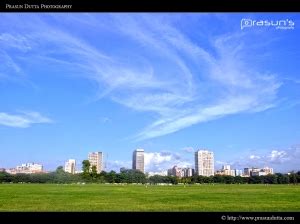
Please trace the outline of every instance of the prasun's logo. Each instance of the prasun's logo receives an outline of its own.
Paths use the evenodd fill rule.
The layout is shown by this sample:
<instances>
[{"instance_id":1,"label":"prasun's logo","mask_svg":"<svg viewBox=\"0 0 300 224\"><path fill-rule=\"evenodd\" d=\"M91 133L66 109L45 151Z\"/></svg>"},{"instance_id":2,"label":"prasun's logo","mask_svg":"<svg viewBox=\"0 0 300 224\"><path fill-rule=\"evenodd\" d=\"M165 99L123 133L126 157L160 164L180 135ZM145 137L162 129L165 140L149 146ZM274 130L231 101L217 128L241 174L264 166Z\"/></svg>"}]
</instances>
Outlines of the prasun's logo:
<instances>
[{"instance_id":1,"label":"prasun's logo","mask_svg":"<svg viewBox=\"0 0 300 224\"><path fill-rule=\"evenodd\" d=\"M290 20L291 19L279 20L258 20L246 19L242 19L241 22L241 30L252 27L272 27L278 29L294 29L295 25L294 21Z\"/></svg>"}]
</instances>

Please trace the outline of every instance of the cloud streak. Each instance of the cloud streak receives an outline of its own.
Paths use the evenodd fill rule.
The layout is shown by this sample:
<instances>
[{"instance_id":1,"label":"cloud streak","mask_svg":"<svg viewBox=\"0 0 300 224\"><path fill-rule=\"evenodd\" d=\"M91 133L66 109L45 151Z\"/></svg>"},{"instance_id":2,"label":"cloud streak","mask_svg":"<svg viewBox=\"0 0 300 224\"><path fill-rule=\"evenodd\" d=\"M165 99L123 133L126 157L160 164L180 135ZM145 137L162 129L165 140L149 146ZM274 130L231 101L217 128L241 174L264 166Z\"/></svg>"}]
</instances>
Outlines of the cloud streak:
<instances>
[{"instance_id":1,"label":"cloud streak","mask_svg":"<svg viewBox=\"0 0 300 224\"><path fill-rule=\"evenodd\" d=\"M83 21L83 17L77 16L71 16L58 27L50 25L48 16L38 16L33 18L40 26L29 24L27 34L19 34L17 39L10 33L0 34L0 43L10 43L6 46L19 50L23 54L32 52L32 62L41 63L52 62L53 67L60 66L74 75L78 74L83 77L97 82L100 90L98 99L105 97L136 111L152 113L156 119L132 138L139 141L170 134L197 124L221 118L225 116L241 113L256 113L276 106L278 91L282 83L276 78L276 74L270 74L260 70L247 63L248 58L255 57L256 53L251 53L246 46L251 37L233 33L208 37L209 47L205 46L199 41L192 39L181 29L176 26L172 16L160 15L156 17L146 14L131 15L121 14L95 16L93 15L85 16L90 20L88 24ZM63 29L75 22L89 29L98 30L93 32L101 39L103 32L107 32L113 37L118 37L124 43L115 42L120 45L120 49L129 43L133 51L121 50L113 52L95 42L86 42L79 34L75 35L70 31ZM57 51L49 50L48 45L52 46ZM41 52L38 56L34 56L37 49ZM107 23L101 23L104 18ZM207 32L200 29L199 32ZM14 69L18 68L16 63ZM47 28L47 33L43 31ZM9 58L5 61L9 63Z\"/></svg>"},{"instance_id":2,"label":"cloud streak","mask_svg":"<svg viewBox=\"0 0 300 224\"><path fill-rule=\"evenodd\" d=\"M10 114L2 112L0 112L0 125L9 126L7 127L23 128L27 128L33 125L33 124L52 123L53 121L49 118L44 116L37 112L24 112L20 114Z\"/></svg>"}]
</instances>

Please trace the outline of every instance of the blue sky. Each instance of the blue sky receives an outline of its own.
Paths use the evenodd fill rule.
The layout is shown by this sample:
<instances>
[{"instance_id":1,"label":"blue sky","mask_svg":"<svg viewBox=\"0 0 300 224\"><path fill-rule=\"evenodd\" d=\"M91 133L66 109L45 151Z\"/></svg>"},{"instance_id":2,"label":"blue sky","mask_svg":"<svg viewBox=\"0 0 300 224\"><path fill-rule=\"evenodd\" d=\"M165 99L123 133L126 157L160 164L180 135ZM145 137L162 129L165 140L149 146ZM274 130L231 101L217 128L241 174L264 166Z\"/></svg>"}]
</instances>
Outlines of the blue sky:
<instances>
[{"instance_id":1,"label":"blue sky","mask_svg":"<svg viewBox=\"0 0 300 224\"><path fill-rule=\"evenodd\" d=\"M104 151L107 170L113 169L118 171L121 166L130 167L133 149L144 148L146 152L146 171L164 170L174 165L193 167L193 152L197 149L208 149L214 151L216 168L227 162L235 168L251 166L270 166L280 172L299 170L300 158L300 73L299 14L268 13L244 14L235 13L231 14L178 13L166 14L93 13L53 14L11 14L0 14L0 167L12 167L25 162L38 162L43 164L47 170L53 170L67 159L74 158L80 164L90 151ZM274 27L260 26L247 27L241 30L241 19L255 20L294 20L295 29L278 29Z\"/></svg>"}]
</instances>

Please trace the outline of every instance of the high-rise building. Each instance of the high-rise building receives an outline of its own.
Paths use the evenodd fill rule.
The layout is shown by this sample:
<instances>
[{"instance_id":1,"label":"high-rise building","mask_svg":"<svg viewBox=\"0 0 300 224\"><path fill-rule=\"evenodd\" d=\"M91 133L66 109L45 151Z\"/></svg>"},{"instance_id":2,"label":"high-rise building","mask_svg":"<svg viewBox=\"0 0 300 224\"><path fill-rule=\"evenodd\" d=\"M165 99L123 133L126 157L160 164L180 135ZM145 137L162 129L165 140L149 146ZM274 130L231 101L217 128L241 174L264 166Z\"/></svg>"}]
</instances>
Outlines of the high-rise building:
<instances>
[{"instance_id":1,"label":"high-rise building","mask_svg":"<svg viewBox=\"0 0 300 224\"><path fill-rule=\"evenodd\" d=\"M230 165L223 165L222 168L224 170L230 170Z\"/></svg>"},{"instance_id":2,"label":"high-rise building","mask_svg":"<svg viewBox=\"0 0 300 224\"><path fill-rule=\"evenodd\" d=\"M138 170L144 173L145 169L144 171L144 150L142 149L137 149L133 152L132 169L134 170Z\"/></svg>"},{"instance_id":3,"label":"high-rise building","mask_svg":"<svg viewBox=\"0 0 300 224\"><path fill-rule=\"evenodd\" d=\"M230 176L235 176L235 170L230 170Z\"/></svg>"},{"instance_id":4,"label":"high-rise building","mask_svg":"<svg viewBox=\"0 0 300 224\"><path fill-rule=\"evenodd\" d=\"M69 160L65 162L64 171L72 174L75 174L76 170L76 163L75 159L69 159Z\"/></svg>"},{"instance_id":5,"label":"high-rise building","mask_svg":"<svg viewBox=\"0 0 300 224\"><path fill-rule=\"evenodd\" d=\"M244 176L250 176L252 171L252 168L244 168Z\"/></svg>"},{"instance_id":6,"label":"high-rise building","mask_svg":"<svg viewBox=\"0 0 300 224\"><path fill-rule=\"evenodd\" d=\"M192 168L184 168L183 167L184 177L189 177L193 176L193 172L194 173Z\"/></svg>"},{"instance_id":7,"label":"high-rise building","mask_svg":"<svg viewBox=\"0 0 300 224\"><path fill-rule=\"evenodd\" d=\"M90 170L92 170L92 167L95 166L97 171L97 173L101 173L103 169L103 156L102 152L92 152L88 154L88 159L90 163Z\"/></svg>"},{"instance_id":8,"label":"high-rise building","mask_svg":"<svg viewBox=\"0 0 300 224\"><path fill-rule=\"evenodd\" d=\"M242 176L243 175L243 171L241 170L236 169L234 170L235 172L235 176Z\"/></svg>"},{"instance_id":9,"label":"high-rise building","mask_svg":"<svg viewBox=\"0 0 300 224\"><path fill-rule=\"evenodd\" d=\"M195 171L196 175L209 176L213 176L214 174L214 153L206 150L199 150L195 152Z\"/></svg>"}]
</instances>

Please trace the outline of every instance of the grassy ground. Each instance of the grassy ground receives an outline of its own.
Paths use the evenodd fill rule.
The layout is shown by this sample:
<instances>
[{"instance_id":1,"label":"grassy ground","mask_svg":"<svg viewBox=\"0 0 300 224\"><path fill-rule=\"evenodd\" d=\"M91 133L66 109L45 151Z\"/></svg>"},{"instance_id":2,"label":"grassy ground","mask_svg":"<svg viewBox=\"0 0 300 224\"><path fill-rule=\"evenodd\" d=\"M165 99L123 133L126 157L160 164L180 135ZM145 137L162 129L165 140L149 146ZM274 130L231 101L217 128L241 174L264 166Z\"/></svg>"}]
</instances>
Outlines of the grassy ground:
<instances>
[{"instance_id":1,"label":"grassy ground","mask_svg":"<svg viewBox=\"0 0 300 224\"><path fill-rule=\"evenodd\" d=\"M171 186L147 186L129 185L125 186L115 185L99 185L95 184L85 185L67 185L45 184L0 184L0 211L300 211L300 185L271 185L267 186L261 185L215 185Z\"/></svg>"}]
</instances>

